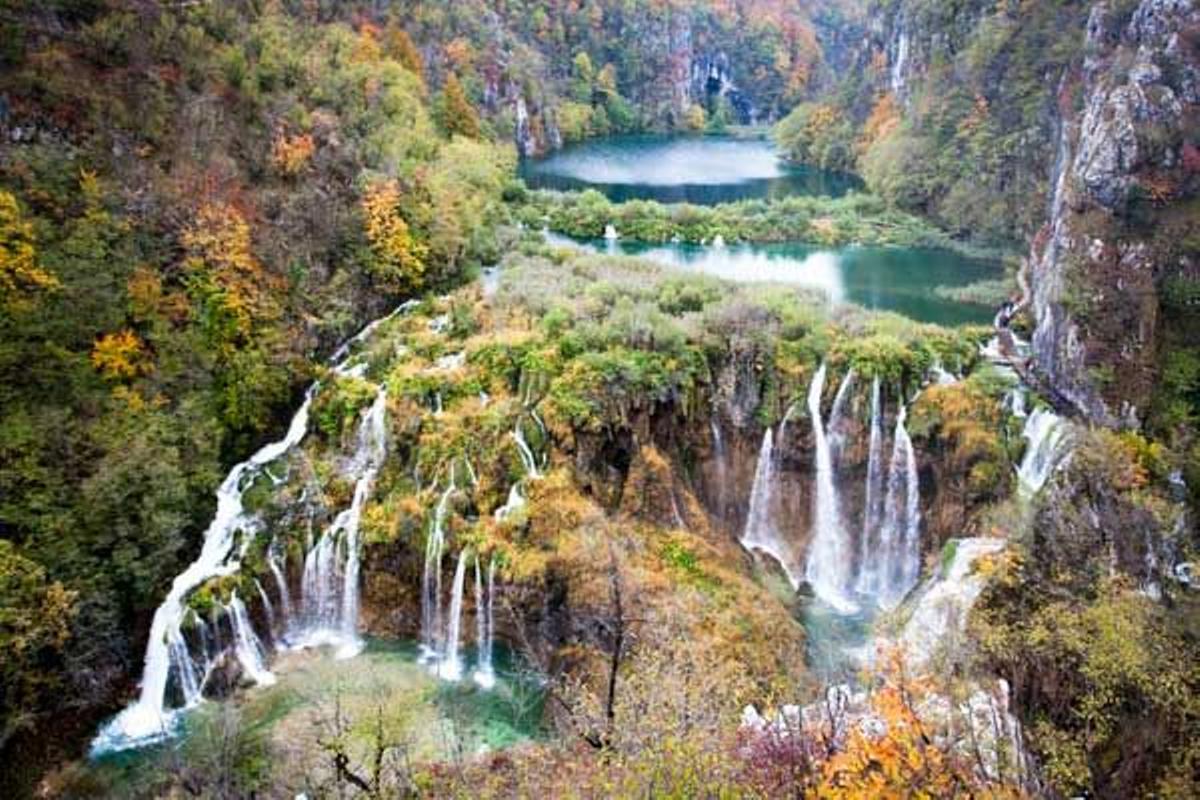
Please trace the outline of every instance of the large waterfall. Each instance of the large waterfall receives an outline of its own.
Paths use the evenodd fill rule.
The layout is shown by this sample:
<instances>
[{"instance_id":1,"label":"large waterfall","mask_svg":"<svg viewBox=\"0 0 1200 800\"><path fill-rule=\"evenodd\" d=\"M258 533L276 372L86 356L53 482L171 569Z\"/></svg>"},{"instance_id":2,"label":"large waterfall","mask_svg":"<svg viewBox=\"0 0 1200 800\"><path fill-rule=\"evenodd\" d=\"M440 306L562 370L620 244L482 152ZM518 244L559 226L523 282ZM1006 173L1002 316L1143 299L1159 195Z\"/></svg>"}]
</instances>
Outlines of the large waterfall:
<instances>
[{"instance_id":1,"label":"large waterfall","mask_svg":"<svg viewBox=\"0 0 1200 800\"><path fill-rule=\"evenodd\" d=\"M881 465L883 445L881 382L878 376L872 381L871 398L871 411L868 453L868 461L863 510L863 522L861 528L856 592L861 595L871 594L875 577L873 560L878 551L879 531L883 519L884 499L884 471Z\"/></svg>"},{"instance_id":2,"label":"large waterfall","mask_svg":"<svg viewBox=\"0 0 1200 800\"><path fill-rule=\"evenodd\" d=\"M816 490L815 494L813 534L806 569L806 578L819 598L841 613L854 613L858 608L848 594L851 564L850 557L851 548L845 534L830 447L821 413L821 402L826 374L826 367L823 363L814 376L808 395L808 408L812 420L815 448Z\"/></svg>"},{"instance_id":3,"label":"large waterfall","mask_svg":"<svg viewBox=\"0 0 1200 800\"><path fill-rule=\"evenodd\" d=\"M237 574L246 551L262 523L244 507L244 494L264 474L276 485L283 482L270 471L270 465L296 449L307 433L311 404L320 384L310 385L283 438L267 445L231 469L217 489L217 510L204 534L200 554L174 581L151 623L138 698L103 727L93 741L92 752L97 754L146 744L171 734L181 712L199 703L210 665L207 630L200 629L206 669L199 675L182 630L188 596L210 579ZM384 454L384 394L381 390L363 420L355 469L359 479L352 508L340 514L325 538L340 540L345 564L341 571L340 616L333 615L342 644L357 642L358 586L358 522ZM224 611L232 623L234 653L248 676L261 683L274 679L265 664L265 654L242 600L234 593ZM333 357L335 374L361 374L362 368L347 369L354 345L366 339L381 323L415 306L407 302L385 317L371 323L339 349ZM273 545L266 558L279 590L284 620L276 622L283 631L293 622L285 566L280 564ZM167 708L168 685L173 674L184 702L181 708ZM212 626L213 647L221 649L219 625ZM323 615L328 607L328 594L321 605ZM337 572L326 563L326 575Z\"/></svg>"},{"instance_id":4,"label":"large waterfall","mask_svg":"<svg viewBox=\"0 0 1200 800\"><path fill-rule=\"evenodd\" d=\"M772 514L773 495L777 478L776 460L774 454L773 431L769 428L765 431L757 463L746 524L740 542L748 550L757 550L771 557L782 567L794 589L799 588L800 580L793 566L792 559L788 556Z\"/></svg>"},{"instance_id":5,"label":"large waterfall","mask_svg":"<svg viewBox=\"0 0 1200 800\"><path fill-rule=\"evenodd\" d=\"M236 573L242 549L233 552L238 534L252 528L253 522L243 506L243 494L267 465L286 454L302 440L307 430L309 411L316 388L315 384L309 389L301 406L292 419L285 437L267 445L231 470L217 490L217 511L205 533L200 555L173 582L167 596L154 615L147 644L139 698L101 729L93 743L93 752L105 752L136 745L167 736L174 727L176 714L165 707L168 680L173 667L184 677L192 667L181 628L186 608L184 602L188 595L211 578ZM198 686L196 692L185 691L186 708L201 699ZM249 537L242 537L243 548L249 541Z\"/></svg>"},{"instance_id":6,"label":"large waterfall","mask_svg":"<svg viewBox=\"0 0 1200 800\"><path fill-rule=\"evenodd\" d=\"M450 500L457 490L452 473L450 481L437 504L427 540L425 560L422 582L422 621L421 632L423 655L427 660L439 660L442 655L442 582L441 577L442 561L445 545L445 523L449 509Z\"/></svg>"}]
</instances>

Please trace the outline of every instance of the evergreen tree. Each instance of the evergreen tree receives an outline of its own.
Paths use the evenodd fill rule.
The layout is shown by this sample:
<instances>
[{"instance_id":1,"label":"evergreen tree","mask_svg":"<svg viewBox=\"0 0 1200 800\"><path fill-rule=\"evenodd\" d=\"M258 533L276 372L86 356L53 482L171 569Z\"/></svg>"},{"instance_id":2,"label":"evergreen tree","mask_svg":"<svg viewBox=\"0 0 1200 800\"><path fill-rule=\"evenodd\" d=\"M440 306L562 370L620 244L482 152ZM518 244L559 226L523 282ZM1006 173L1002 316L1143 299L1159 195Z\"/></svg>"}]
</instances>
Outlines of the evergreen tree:
<instances>
[{"instance_id":1,"label":"evergreen tree","mask_svg":"<svg viewBox=\"0 0 1200 800\"><path fill-rule=\"evenodd\" d=\"M449 136L460 135L474 139L480 138L480 126L477 112L467 97L463 87L455 74L451 73L447 79L442 92L440 106L441 123L444 130Z\"/></svg>"}]
</instances>

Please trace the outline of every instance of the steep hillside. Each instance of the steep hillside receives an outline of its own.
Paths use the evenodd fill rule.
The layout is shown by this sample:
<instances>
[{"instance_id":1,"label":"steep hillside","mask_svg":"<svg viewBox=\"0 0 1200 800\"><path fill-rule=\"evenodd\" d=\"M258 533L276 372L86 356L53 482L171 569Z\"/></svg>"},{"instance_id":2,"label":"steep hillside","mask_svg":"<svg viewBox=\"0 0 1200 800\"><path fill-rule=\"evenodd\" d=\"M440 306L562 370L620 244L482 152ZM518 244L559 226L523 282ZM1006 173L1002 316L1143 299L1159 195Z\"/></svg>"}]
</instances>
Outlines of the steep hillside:
<instances>
[{"instance_id":1,"label":"steep hillside","mask_svg":"<svg viewBox=\"0 0 1200 800\"><path fill-rule=\"evenodd\" d=\"M77 740L135 676L151 610L165 585L190 555L213 510L212 489L226 467L279 427L315 367L338 341L408 293L452 284L502 246L495 234L500 191L511 171L511 148L441 134L421 77L401 65L372 31L213 4L165 8L155 4L6 3L0 15L4 27L0 98L0 573L6 595L0 699L0 746L4 747L5 779L19 781L61 741Z\"/></svg>"}]
</instances>

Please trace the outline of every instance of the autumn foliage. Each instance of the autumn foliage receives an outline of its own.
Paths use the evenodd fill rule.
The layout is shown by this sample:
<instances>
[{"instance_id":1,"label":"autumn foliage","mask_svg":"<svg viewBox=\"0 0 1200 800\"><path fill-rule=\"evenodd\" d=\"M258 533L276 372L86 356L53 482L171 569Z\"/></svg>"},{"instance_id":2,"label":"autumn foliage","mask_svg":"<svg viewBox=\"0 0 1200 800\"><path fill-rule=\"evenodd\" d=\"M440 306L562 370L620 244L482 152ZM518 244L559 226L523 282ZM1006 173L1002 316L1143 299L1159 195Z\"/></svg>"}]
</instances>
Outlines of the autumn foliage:
<instances>
[{"instance_id":1,"label":"autumn foliage","mask_svg":"<svg viewBox=\"0 0 1200 800\"><path fill-rule=\"evenodd\" d=\"M399 186L395 180L382 180L370 184L364 193L361 203L365 229L372 255L370 270L377 282L389 291L397 293L414 290L422 286L424 281L426 248L415 239L399 208L401 196Z\"/></svg>"}]
</instances>

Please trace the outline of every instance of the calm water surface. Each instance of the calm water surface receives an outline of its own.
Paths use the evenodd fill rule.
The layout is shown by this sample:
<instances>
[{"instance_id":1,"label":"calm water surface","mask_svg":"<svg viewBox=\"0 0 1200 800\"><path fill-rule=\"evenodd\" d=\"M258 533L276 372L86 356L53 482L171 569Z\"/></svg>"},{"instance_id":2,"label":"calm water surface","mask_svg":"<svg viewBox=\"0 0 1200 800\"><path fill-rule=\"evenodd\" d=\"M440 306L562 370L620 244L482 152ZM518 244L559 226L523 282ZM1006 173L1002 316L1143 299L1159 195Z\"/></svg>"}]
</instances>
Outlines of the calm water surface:
<instances>
[{"instance_id":1,"label":"calm water surface","mask_svg":"<svg viewBox=\"0 0 1200 800\"><path fill-rule=\"evenodd\" d=\"M990 323L995 311L986 306L957 302L937 296L933 289L938 286L960 286L1002 274L1002 267L992 260L974 258L949 250L875 247L851 247L832 249L798 243L715 246L680 244L656 245L623 241L579 242L557 234L546 234L549 244L641 257L671 267L740 282L770 282L815 289L824 293L832 304L852 303L871 309L893 311L918 321L949 325Z\"/></svg>"},{"instance_id":2,"label":"calm water surface","mask_svg":"<svg viewBox=\"0 0 1200 800\"><path fill-rule=\"evenodd\" d=\"M787 164L768 140L725 137L682 137L638 135L594 140L567 148L544 159L523 161L519 173L530 187L563 190L597 189L615 202L637 199L651 199L669 203L684 202L707 205L746 199L776 199L796 195L824 195L838 197L863 186L856 176Z\"/></svg>"}]
</instances>

